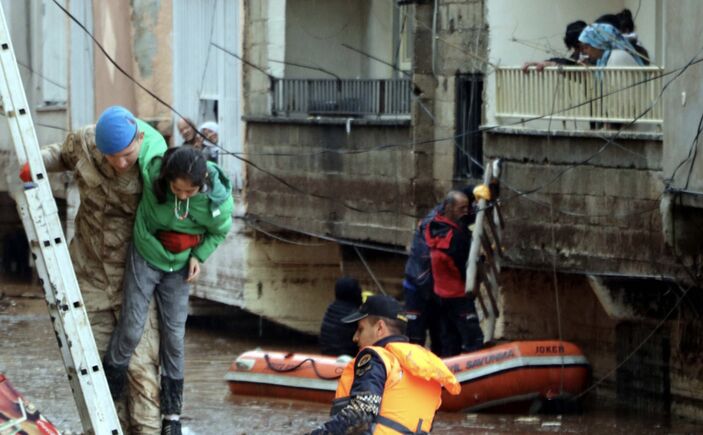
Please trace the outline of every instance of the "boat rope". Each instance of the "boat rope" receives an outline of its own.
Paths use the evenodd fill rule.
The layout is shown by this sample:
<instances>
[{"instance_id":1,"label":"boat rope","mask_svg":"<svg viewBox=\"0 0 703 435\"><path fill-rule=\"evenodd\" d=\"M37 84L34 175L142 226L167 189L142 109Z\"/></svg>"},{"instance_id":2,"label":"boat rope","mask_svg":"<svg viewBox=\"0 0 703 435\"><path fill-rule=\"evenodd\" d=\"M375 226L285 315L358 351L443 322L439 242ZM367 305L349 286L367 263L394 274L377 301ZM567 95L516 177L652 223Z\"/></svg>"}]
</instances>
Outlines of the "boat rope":
<instances>
[{"instance_id":1,"label":"boat rope","mask_svg":"<svg viewBox=\"0 0 703 435\"><path fill-rule=\"evenodd\" d=\"M317 367L316 361L312 358L307 358L295 365L286 367L282 366L277 367L272 363L268 354L265 354L264 357L267 367L273 371L281 373L286 373L294 371L299 369L305 362L310 362L314 372L318 378L325 380L338 380L341 376L341 371L339 374L332 376L328 376L322 375L319 371ZM337 368L334 370L338 371L341 369Z\"/></svg>"}]
</instances>

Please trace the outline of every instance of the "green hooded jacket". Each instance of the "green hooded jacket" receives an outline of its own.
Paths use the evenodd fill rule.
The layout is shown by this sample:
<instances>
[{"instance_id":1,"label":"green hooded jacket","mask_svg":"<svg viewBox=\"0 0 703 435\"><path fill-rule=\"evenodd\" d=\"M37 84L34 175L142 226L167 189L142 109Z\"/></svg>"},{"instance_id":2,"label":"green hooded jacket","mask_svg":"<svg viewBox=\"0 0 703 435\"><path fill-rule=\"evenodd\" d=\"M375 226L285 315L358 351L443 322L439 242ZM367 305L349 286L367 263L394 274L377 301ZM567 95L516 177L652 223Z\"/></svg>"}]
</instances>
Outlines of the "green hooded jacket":
<instances>
[{"instance_id":1,"label":"green hooded jacket","mask_svg":"<svg viewBox=\"0 0 703 435\"><path fill-rule=\"evenodd\" d=\"M175 195L168 189L165 203L159 203L153 191L153 183L161 170L162 158L155 158L150 161L140 162L143 180L143 190L135 221L133 243L140 255L152 266L163 271L170 272L179 270L186 266L191 255L203 263L225 239L232 225L233 198L231 194L231 182L218 166L211 162L207 162L209 181L207 190L190 197L187 217L181 221L176 214L183 215L186 210L186 201L176 201ZM165 249L157 237L157 233L163 230L204 236L197 246L178 253L173 253Z\"/></svg>"}]
</instances>

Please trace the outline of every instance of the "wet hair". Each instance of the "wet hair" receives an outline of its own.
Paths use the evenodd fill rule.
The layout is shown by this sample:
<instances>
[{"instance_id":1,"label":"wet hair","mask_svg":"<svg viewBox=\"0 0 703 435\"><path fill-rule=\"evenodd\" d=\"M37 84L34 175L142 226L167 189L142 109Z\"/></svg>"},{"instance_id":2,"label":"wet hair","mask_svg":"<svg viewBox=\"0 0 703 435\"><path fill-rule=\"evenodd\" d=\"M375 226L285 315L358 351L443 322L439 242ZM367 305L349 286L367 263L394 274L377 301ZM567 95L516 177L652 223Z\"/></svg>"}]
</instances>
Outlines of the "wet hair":
<instances>
[{"instance_id":1,"label":"wet hair","mask_svg":"<svg viewBox=\"0 0 703 435\"><path fill-rule=\"evenodd\" d=\"M619 30L623 33L631 33L635 31L635 26L631 11L626 8L617 14L619 21Z\"/></svg>"},{"instance_id":2,"label":"wet hair","mask_svg":"<svg viewBox=\"0 0 703 435\"><path fill-rule=\"evenodd\" d=\"M577 50L580 45L579 39L578 41L579 36L585 27L587 27L587 23L581 20L577 20L568 24L565 31L564 39L564 43L568 49Z\"/></svg>"},{"instance_id":3,"label":"wet hair","mask_svg":"<svg viewBox=\"0 0 703 435\"><path fill-rule=\"evenodd\" d=\"M166 203L167 192L171 191L169 184L178 178L190 181L193 186L204 187L207 181L207 164L202 152L190 146L185 145L178 147L168 149L162 157L158 157L161 161L161 168L158 177L154 180L153 185L154 193L159 203Z\"/></svg>"},{"instance_id":4,"label":"wet hair","mask_svg":"<svg viewBox=\"0 0 703 435\"><path fill-rule=\"evenodd\" d=\"M371 325L375 325L378 321L383 320L389 332L393 335L405 335L407 326L407 322L401 320L378 316L370 315L366 317Z\"/></svg>"},{"instance_id":5,"label":"wet hair","mask_svg":"<svg viewBox=\"0 0 703 435\"><path fill-rule=\"evenodd\" d=\"M617 29L620 30L620 20L618 16L613 14L604 14L597 19L596 18L595 23L600 23L613 25L612 26Z\"/></svg>"}]
</instances>

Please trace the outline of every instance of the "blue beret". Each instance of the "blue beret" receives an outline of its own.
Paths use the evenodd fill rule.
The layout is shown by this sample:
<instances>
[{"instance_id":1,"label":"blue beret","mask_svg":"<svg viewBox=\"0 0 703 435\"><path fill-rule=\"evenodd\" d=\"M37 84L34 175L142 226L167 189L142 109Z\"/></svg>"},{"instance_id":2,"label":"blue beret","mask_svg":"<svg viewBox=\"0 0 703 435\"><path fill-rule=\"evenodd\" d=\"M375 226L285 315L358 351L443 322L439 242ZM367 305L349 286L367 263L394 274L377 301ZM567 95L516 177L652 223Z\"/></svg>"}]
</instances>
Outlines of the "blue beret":
<instances>
[{"instance_id":1,"label":"blue beret","mask_svg":"<svg viewBox=\"0 0 703 435\"><path fill-rule=\"evenodd\" d=\"M130 111L123 107L119 106L111 106L104 111L99 118L95 130L95 135L97 148L104 154L111 155L118 153L128 147L136 135L137 129L137 125L135 117Z\"/></svg>"}]
</instances>

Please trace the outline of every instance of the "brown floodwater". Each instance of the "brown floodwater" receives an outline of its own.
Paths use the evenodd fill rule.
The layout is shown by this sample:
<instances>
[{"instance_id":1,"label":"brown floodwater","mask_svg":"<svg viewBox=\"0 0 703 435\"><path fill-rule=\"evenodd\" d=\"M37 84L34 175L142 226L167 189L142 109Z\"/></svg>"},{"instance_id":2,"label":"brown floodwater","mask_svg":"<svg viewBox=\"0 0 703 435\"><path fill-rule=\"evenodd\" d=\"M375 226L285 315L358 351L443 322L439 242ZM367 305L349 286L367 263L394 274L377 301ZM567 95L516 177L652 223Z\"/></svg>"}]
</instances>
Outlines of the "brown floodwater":
<instances>
[{"instance_id":1,"label":"brown floodwater","mask_svg":"<svg viewBox=\"0 0 703 435\"><path fill-rule=\"evenodd\" d=\"M238 353L260 346L273 349L315 352L314 341L309 337L287 332L269 323L260 322L251 316L239 314L226 320L197 317L190 318L186 336L186 375L183 416L184 434L285 434L308 433L327 418L329 407L325 405L280 399L245 397L236 397L229 392L224 377L229 366ZM80 433L81 426L44 303L40 298L0 298L0 371L62 431ZM556 433L592 434L674 434L703 433L700 428L690 423L669 421L649 415L625 414L591 400L580 415L531 415L439 413L436 417L433 434L533 434Z\"/></svg>"}]
</instances>

